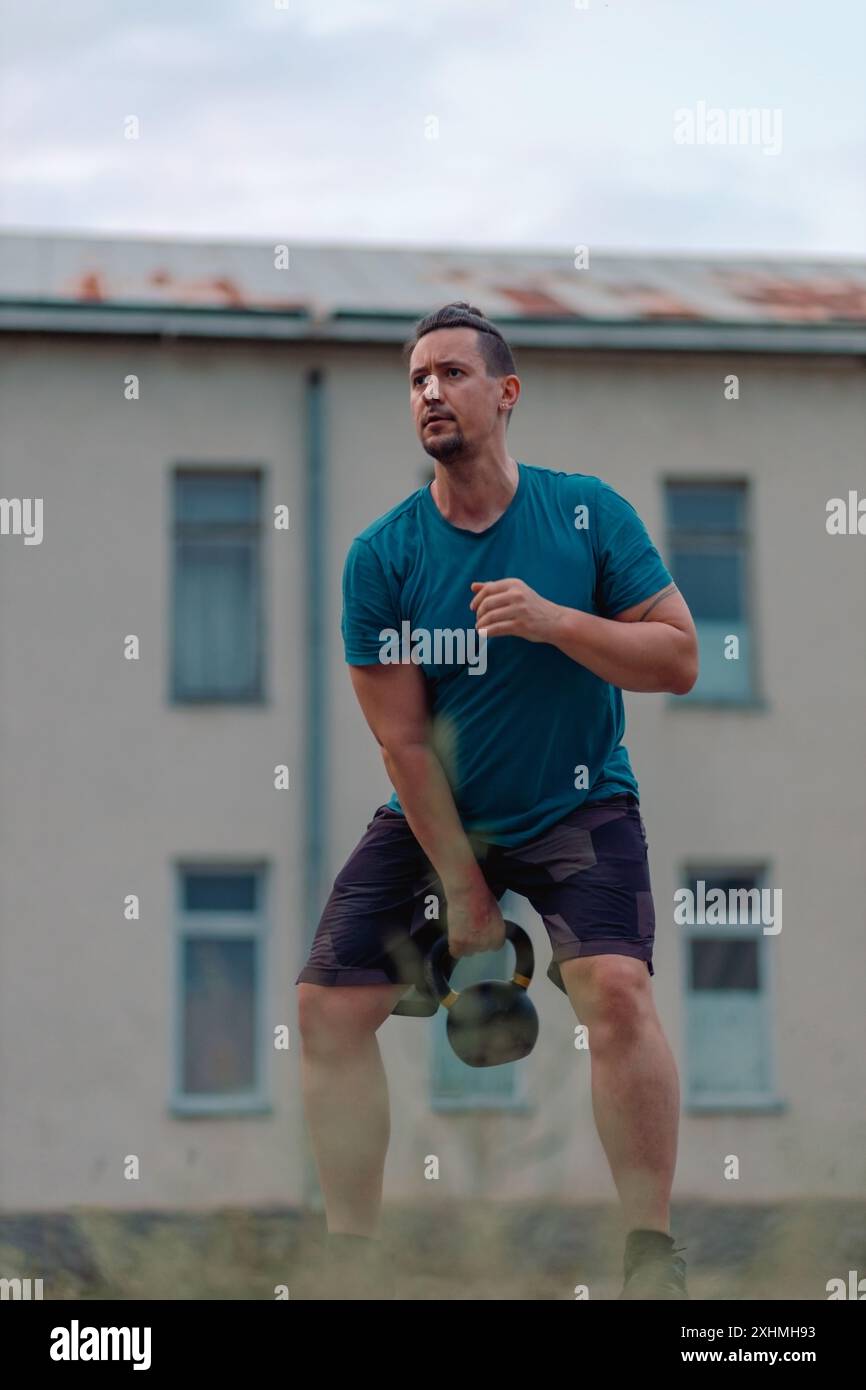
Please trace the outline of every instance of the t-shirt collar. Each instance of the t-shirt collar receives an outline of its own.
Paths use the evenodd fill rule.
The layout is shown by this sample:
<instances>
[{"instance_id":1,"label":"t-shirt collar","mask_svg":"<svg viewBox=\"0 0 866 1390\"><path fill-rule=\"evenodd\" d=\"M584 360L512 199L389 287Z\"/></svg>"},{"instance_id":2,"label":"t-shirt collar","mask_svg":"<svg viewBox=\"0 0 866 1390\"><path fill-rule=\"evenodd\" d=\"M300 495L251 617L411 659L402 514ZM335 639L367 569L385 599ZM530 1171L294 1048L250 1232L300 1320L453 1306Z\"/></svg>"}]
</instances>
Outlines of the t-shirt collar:
<instances>
[{"instance_id":1,"label":"t-shirt collar","mask_svg":"<svg viewBox=\"0 0 866 1390\"><path fill-rule=\"evenodd\" d=\"M481 531L475 531L455 525L443 516L432 496L432 479L423 490L422 499L427 508L433 515L436 521L450 532L476 539L481 539L487 537L503 524L507 518L511 517L522 502L526 492L525 465L516 459L518 470L518 480L516 489L509 503L503 512L492 524Z\"/></svg>"}]
</instances>

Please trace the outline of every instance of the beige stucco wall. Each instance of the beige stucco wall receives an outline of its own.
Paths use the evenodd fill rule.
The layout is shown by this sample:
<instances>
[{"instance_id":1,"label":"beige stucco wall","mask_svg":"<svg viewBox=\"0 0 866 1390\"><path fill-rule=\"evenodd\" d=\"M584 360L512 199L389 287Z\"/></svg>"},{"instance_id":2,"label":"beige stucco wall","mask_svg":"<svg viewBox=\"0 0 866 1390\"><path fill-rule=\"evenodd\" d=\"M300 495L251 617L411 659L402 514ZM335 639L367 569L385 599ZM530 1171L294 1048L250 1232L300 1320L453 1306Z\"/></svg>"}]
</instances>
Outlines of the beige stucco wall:
<instances>
[{"instance_id":1,"label":"beige stucco wall","mask_svg":"<svg viewBox=\"0 0 866 1390\"><path fill-rule=\"evenodd\" d=\"M310 924L303 921L304 593L303 370L315 364L327 371L330 878L389 791L376 747L352 695L339 638L339 572L351 536L421 483L428 467L409 420L405 381L397 349L6 338L2 345L3 495L45 497L45 541L39 548L0 537L0 696L2 893L0 1203L11 1208L57 1207L79 1202L135 1207L302 1201L309 1190L309 1159L300 1099L294 989ZM681 942L670 909L684 861L766 860L784 896L784 930L771 944L778 1093L788 1106L780 1115L684 1116L676 1194L726 1199L863 1193L866 1138L862 1093L864 934L864 538L826 536L825 501L858 485L866 424L861 364L836 361L566 354L526 350L519 355L524 395L508 436L511 451L527 463L600 474L634 502L664 554L661 480L666 476L746 476L752 487L754 617L764 709L727 713L670 706L663 695L627 695L627 743L641 787L658 913L655 995L676 1055L683 1049ZM565 998L543 977L549 954L534 918L542 1040L525 1067L526 1112L478 1116L431 1113L426 1095L426 1024L390 1019L380 1034L394 1102L386 1195L419 1202L449 1195L614 1197L590 1111L588 1057L572 1047L574 1021ZM292 1024L293 1050L271 1057L273 1113L241 1118L179 1118L168 1112L174 986L172 864L183 856L267 860L271 866L267 1020ZM266 533L269 702L255 709L179 710L166 702L170 468L177 462L262 464L266 471L265 510L283 500L293 509L290 533ZM142 921L125 923L121 903L129 891L141 894ZM292 790L275 792L271 769L281 761L292 767ZM134 631L143 643L140 663L123 660L122 637ZM740 373L740 401L724 401L721 381L731 370ZM123 377L141 375L141 400L124 401ZM127 1153L140 1154L141 1180L122 1178ZM723 1158L740 1155L741 1180L724 1181ZM424 1157L440 1156L440 1182L423 1179Z\"/></svg>"}]
</instances>

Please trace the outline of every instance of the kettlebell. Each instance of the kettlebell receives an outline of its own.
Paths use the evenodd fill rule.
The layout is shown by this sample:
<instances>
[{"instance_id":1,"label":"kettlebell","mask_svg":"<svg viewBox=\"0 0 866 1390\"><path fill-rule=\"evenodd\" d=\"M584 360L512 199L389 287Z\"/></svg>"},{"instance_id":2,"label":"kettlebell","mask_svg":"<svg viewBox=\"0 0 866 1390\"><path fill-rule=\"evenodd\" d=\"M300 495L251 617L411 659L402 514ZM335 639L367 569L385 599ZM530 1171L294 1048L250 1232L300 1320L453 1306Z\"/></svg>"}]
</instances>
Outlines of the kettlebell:
<instances>
[{"instance_id":1,"label":"kettlebell","mask_svg":"<svg viewBox=\"0 0 866 1390\"><path fill-rule=\"evenodd\" d=\"M530 1053L537 1039L539 1028L537 1011L526 993L534 972L534 953L529 936L517 923L505 921L505 938L513 944L516 956L515 971L510 981L496 980L482 981L459 991L452 989L443 969L443 957L447 955L447 937L441 937L435 942L425 960L424 973L428 987L447 1011L447 1036L453 1051L469 1066L480 1067L494 1066L521 1059Z\"/></svg>"}]
</instances>

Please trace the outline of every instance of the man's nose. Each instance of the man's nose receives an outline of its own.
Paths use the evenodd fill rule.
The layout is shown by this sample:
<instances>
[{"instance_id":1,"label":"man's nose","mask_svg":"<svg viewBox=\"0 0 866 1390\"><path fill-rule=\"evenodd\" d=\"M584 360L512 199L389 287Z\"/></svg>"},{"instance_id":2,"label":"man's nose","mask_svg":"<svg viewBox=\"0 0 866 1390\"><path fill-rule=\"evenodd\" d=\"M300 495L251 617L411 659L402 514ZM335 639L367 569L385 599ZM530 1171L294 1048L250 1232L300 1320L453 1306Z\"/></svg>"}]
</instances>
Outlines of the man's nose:
<instances>
[{"instance_id":1,"label":"man's nose","mask_svg":"<svg viewBox=\"0 0 866 1390\"><path fill-rule=\"evenodd\" d=\"M428 378L424 393L425 399L430 400L435 399L439 399L439 387L438 378L432 373Z\"/></svg>"}]
</instances>

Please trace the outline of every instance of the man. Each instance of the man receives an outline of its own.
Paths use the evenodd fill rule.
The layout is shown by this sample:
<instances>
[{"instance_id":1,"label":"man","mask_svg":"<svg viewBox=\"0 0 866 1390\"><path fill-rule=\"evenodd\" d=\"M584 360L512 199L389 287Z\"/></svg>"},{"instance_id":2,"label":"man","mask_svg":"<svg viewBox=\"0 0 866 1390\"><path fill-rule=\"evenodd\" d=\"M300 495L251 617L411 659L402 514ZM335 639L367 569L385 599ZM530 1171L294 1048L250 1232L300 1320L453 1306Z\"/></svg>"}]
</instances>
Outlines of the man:
<instances>
[{"instance_id":1,"label":"man","mask_svg":"<svg viewBox=\"0 0 866 1390\"><path fill-rule=\"evenodd\" d=\"M353 686L394 788L337 877L306 964L298 977L304 1097L326 1208L329 1246L344 1274L343 1296L376 1297L373 1274L389 1123L386 1082L375 1034L417 974L417 949L430 943L424 905L436 894L452 958L500 948L505 936L498 900L507 889L526 896L544 920L553 948L552 980L565 990L589 1037L593 1112L627 1222L623 1298L686 1298L684 1268L669 1233L669 1203L676 1156L679 1096L675 1063L656 1013L651 987L654 917L638 789L625 748L622 690L687 693L697 677L697 641L691 616L633 507L599 478L530 467L508 455L505 430L521 390L512 355L501 333L475 307L457 302L420 321L408 349L411 406L419 441L435 462L434 480L370 525L351 545L343 576L343 638Z\"/></svg>"}]
</instances>

